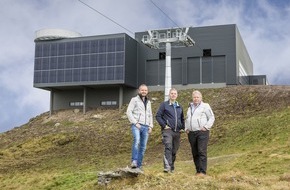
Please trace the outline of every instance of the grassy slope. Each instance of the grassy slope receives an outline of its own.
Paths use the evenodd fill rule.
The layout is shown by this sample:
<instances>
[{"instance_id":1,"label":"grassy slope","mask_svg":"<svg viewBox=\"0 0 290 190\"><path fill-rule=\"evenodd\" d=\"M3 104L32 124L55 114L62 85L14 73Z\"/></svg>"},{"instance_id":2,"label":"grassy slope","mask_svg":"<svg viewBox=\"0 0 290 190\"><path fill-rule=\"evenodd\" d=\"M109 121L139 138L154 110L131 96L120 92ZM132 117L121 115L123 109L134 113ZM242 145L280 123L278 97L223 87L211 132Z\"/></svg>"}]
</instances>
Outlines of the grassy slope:
<instances>
[{"instance_id":1,"label":"grassy slope","mask_svg":"<svg viewBox=\"0 0 290 190\"><path fill-rule=\"evenodd\" d=\"M171 175L162 174L162 163L163 147L161 143L160 131L157 122L149 141L144 161L145 174L135 179L126 179L113 181L108 185L107 189L145 189L149 188L158 189L275 189L289 189L290 183L290 123L290 87L272 86L256 86L246 87L241 86L218 89L202 89L205 101L210 103L216 115L216 122L211 134L209 150L209 166L208 170L209 176L202 178L195 177L189 146L186 135L182 135L181 147L177 159L177 172ZM121 111L115 110L92 110L85 115L69 111L61 111L50 117L45 113L32 119L29 123L5 133L0 134L0 189L100 189L105 188L97 185L97 172L112 170L128 165L130 160L131 135L125 115L126 106ZM179 102L187 109L185 105L190 101L191 91L180 91L179 96ZM161 92L151 93L151 97L158 98L153 104L153 110L157 110L163 96ZM57 127L55 123L61 123Z\"/></svg>"}]
</instances>

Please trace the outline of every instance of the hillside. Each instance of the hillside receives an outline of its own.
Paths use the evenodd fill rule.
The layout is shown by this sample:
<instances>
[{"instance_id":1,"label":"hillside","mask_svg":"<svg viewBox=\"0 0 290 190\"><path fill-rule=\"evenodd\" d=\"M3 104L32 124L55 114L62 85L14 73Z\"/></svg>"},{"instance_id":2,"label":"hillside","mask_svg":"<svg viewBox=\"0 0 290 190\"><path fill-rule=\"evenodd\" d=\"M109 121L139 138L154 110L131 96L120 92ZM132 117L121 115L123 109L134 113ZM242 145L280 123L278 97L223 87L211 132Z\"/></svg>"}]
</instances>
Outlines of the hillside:
<instances>
[{"instance_id":1,"label":"hillside","mask_svg":"<svg viewBox=\"0 0 290 190\"><path fill-rule=\"evenodd\" d=\"M162 173L162 166L163 146L161 142L160 130L155 120L155 127L149 139L147 151L144 160L145 164L144 168L145 174L135 179L126 179L113 181L105 188L110 189L210 189L290 189L290 86L234 86L217 89L201 89L205 101L211 105L216 117L216 121L211 133L209 151L209 176L200 180L194 176L194 172L190 150L186 135L182 135L181 147L178 153L177 162L177 172L169 176ZM97 175L99 171L106 171L130 165L131 135L127 118L125 114L126 105L120 110L98 109L90 110L84 115L76 110L64 110L56 112L50 117L48 113L44 113L31 119L28 123L4 133L0 133L0 189L103 189L97 183ZM179 101L186 111L188 103L191 99L191 90L179 91ZM150 97L155 100L152 105L155 113L163 98L163 92L151 92Z\"/></svg>"}]
</instances>

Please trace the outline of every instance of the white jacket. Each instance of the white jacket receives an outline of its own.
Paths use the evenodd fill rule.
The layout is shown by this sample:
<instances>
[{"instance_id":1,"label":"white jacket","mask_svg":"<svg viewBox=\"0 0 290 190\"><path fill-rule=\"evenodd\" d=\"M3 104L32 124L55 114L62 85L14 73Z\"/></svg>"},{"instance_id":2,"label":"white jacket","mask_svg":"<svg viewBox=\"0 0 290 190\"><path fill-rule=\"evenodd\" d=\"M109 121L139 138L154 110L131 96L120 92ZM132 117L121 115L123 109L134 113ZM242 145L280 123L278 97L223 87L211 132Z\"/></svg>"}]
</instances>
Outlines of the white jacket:
<instances>
[{"instance_id":1,"label":"white jacket","mask_svg":"<svg viewBox=\"0 0 290 190\"><path fill-rule=\"evenodd\" d=\"M215 119L214 114L209 104L207 103L202 102L194 109L191 103L187 111L187 115L185 123L185 130L194 131L198 131L202 129L203 127L207 129L208 131L213 126Z\"/></svg>"},{"instance_id":2,"label":"white jacket","mask_svg":"<svg viewBox=\"0 0 290 190\"><path fill-rule=\"evenodd\" d=\"M151 104L150 100L147 100L147 104L146 109L142 100L138 94L137 96L132 98L128 106L126 114L131 124L137 124L137 123L149 126L149 127L153 128L153 117L152 113Z\"/></svg>"}]
</instances>

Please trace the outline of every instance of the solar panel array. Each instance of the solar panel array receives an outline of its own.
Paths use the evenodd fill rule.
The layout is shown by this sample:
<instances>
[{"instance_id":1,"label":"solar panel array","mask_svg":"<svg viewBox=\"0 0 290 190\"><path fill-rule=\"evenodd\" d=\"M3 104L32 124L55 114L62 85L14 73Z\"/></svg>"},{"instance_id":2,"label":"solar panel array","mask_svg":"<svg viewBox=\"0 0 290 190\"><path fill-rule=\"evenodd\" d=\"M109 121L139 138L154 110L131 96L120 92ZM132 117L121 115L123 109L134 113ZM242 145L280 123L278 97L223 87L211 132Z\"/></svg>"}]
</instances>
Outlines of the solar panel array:
<instances>
[{"instance_id":1,"label":"solar panel array","mask_svg":"<svg viewBox=\"0 0 290 190\"><path fill-rule=\"evenodd\" d=\"M116 38L88 40L78 40L63 42L51 41L36 43L35 52L34 79L34 84L57 83L70 83L93 82L124 80L125 49L125 37L118 37Z\"/></svg>"}]
</instances>

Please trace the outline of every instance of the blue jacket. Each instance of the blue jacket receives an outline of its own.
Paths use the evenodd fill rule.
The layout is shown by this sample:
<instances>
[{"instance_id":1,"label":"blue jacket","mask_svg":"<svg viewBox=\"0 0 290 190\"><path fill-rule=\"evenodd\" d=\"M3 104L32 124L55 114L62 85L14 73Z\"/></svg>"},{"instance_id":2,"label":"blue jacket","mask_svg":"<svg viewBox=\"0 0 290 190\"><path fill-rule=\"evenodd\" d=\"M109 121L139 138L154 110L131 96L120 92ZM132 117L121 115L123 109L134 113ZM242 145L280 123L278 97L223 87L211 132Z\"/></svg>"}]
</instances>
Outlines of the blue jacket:
<instances>
[{"instance_id":1,"label":"blue jacket","mask_svg":"<svg viewBox=\"0 0 290 190\"><path fill-rule=\"evenodd\" d=\"M181 105L179 105L176 101L176 105L171 104L169 100L168 101L162 102L156 114L156 119L159 124L160 125L162 130L164 129L166 125L170 127L173 131L179 132L181 130L185 128L184 124L184 120L183 109Z\"/></svg>"}]
</instances>

